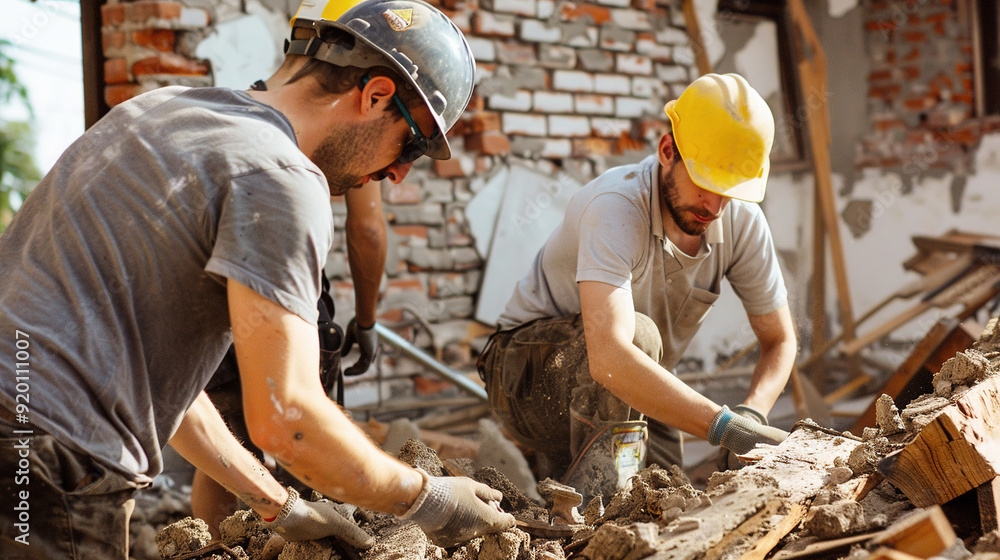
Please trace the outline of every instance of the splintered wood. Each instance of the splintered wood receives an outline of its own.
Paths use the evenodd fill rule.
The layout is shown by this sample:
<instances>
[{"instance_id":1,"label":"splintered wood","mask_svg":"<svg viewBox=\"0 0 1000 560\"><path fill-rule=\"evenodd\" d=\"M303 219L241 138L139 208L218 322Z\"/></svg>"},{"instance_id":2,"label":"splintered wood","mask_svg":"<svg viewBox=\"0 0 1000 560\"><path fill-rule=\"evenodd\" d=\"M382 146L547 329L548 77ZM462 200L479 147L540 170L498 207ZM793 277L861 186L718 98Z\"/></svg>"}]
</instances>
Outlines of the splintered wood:
<instances>
[{"instance_id":1,"label":"splintered wood","mask_svg":"<svg viewBox=\"0 0 1000 560\"><path fill-rule=\"evenodd\" d=\"M955 402L943 409L897 457L888 479L897 487L918 507L943 503L993 480L1000 472L1000 378L996 375L978 384Z\"/></svg>"}]
</instances>

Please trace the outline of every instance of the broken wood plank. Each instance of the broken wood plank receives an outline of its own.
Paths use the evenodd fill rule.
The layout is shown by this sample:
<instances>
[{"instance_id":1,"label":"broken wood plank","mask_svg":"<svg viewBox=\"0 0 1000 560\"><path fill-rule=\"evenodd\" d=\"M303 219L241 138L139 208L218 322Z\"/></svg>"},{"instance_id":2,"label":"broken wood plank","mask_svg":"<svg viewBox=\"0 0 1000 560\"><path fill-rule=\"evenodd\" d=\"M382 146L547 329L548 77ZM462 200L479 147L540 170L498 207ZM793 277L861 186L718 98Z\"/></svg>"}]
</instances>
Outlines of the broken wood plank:
<instances>
[{"instance_id":1,"label":"broken wood plank","mask_svg":"<svg viewBox=\"0 0 1000 560\"><path fill-rule=\"evenodd\" d=\"M709 560L715 560L727 555L732 554L733 550L745 542L766 531L772 517L782 513L784 503L782 499L778 498L769 501L756 513L732 531L727 534L717 543L704 553L704 559Z\"/></svg>"},{"instance_id":2,"label":"broken wood plank","mask_svg":"<svg viewBox=\"0 0 1000 560\"><path fill-rule=\"evenodd\" d=\"M802 521L808 509L807 505L797 504L790 504L788 513L765 535L748 551L741 556L741 560L762 560L768 556L782 539L786 536Z\"/></svg>"},{"instance_id":3,"label":"broken wood plank","mask_svg":"<svg viewBox=\"0 0 1000 560\"><path fill-rule=\"evenodd\" d=\"M977 488L977 493L979 508L981 527L983 534L985 534L1000 529L998 522L1000 519L1000 477L996 477L989 482L985 483Z\"/></svg>"},{"instance_id":4,"label":"broken wood plank","mask_svg":"<svg viewBox=\"0 0 1000 560\"><path fill-rule=\"evenodd\" d=\"M774 560L791 560L829 554L842 549L871 540L876 537L882 535L884 531L877 532L812 543L801 550L790 552L781 551L774 556Z\"/></svg>"},{"instance_id":5,"label":"broken wood plank","mask_svg":"<svg viewBox=\"0 0 1000 560\"><path fill-rule=\"evenodd\" d=\"M929 558L938 554L953 545L958 539L951 525L940 506L935 505L919 513L914 514L890 526L884 533L873 540L873 544L883 545L898 551L913 555L919 558Z\"/></svg>"},{"instance_id":6,"label":"broken wood plank","mask_svg":"<svg viewBox=\"0 0 1000 560\"><path fill-rule=\"evenodd\" d=\"M918 507L944 503L994 479L1000 471L1000 375L995 375L981 382L941 411L897 457L888 477L889 481L898 488Z\"/></svg>"},{"instance_id":7,"label":"broken wood plank","mask_svg":"<svg viewBox=\"0 0 1000 560\"><path fill-rule=\"evenodd\" d=\"M867 558L867 560L920 560L925 557L916 556L890 548L882 547L872 552Z\"/></svg>"}]
</instances>

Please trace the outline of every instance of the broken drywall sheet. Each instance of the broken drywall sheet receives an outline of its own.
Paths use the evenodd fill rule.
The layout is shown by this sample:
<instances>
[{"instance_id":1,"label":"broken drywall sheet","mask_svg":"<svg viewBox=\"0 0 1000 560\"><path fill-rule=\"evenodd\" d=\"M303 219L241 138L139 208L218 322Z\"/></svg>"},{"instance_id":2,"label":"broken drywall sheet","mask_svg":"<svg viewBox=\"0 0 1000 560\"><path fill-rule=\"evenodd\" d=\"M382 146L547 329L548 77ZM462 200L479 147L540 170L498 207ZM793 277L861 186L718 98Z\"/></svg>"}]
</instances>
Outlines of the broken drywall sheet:
<instances>
[{"instance_id":1,"label":"broken drywall sheet","mask_svg":"<svg viewBox=\"0 0 1000 560\"><path fill-rule=\"evenodd\" d=\"M503 200L503 196L509 175L509 167L501 166L486 182L484 187L474 196L466 206L465 213L476 248L481 258L485 261L489 256L489 250L500 209Z\"/></svg>"},{"instance_id":2,"label":"broken drywall sheet","mask_svg":"<svg viewBox=\"0 0 1000 560\"><path fill-rule=\"evenodd\" d=\"M836 18L840 18L858 6L858 0L828 0L828 12L831 17Z\"/></svg>"},{"instance_id":3,"label":"broken drywall sheet","mask_svg":"<svg viewBox=\"0 0 1000 560\"><path fill-rule=\"evenodd\" d=\"M518 281L529 271L537 253L551 234L561 223L570 199L582 186L580 182L563 173L553 177L516 165L511 168L484 272L475 318L487 324L495 324L511 296Z\"/></svg>"},{"instance_id":4,"label":"broken drywall sheet","mask_svg":"<svg viewBox=\"0 0 1000 560\"><path fill-rule=\"evenodd\" d=\"M268 78L280 63L282 57L273 40L261 40L262 37L271 39L271 34L265 21L257 15L248 15L216 25L212 33L199 44L195 52L197 56L211 61L214 83L218 87L227 87L240 90L248 88L254 81Z\"/></svg>"}]
</instances>

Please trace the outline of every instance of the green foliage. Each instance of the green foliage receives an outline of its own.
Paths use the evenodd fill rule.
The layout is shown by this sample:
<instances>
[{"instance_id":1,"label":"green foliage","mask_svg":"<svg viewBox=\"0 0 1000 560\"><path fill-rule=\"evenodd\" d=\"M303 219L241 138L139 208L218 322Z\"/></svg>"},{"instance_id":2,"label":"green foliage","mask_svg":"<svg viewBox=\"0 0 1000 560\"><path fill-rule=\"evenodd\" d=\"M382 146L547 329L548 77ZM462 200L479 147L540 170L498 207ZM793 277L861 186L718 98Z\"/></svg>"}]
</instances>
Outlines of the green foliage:
<instances>
[{"instance_id":1,"label":"green foliage","mask_svg":"<svg viewBox=\"0 0 1000 560\"><path fill-rule=\"evenodd\" d=\"M13 45L8 41L0 39L0 98L6 106L13 99L17 99L27 108L30 116L28 121L10 121L0 117L0 233L10 223L17 201L23 198L40 180L41 175L32 155L34 139L31 126L33 119L33 112L26 88L19 80L15 70L15 62L6 52Z\"/></svg>"}]
</instances>

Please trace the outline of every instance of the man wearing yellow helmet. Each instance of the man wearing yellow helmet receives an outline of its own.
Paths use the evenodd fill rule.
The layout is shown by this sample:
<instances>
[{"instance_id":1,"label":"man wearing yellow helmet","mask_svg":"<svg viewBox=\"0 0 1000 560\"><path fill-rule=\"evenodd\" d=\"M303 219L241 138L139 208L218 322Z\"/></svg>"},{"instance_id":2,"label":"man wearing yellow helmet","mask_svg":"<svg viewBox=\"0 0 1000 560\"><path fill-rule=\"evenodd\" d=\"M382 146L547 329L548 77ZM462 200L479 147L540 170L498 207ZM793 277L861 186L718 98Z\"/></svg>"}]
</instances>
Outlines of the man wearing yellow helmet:
<instances>
[{"instance_id":1,"label":"man wearing yellow helmet","mask_svg":"<svg viewBox=\"0 0 1000 560\"><path fill-rule=\"evenodd\" d=\"M611 492L644 463L645 415L650 423L650 459L661 464L682 462L678 428L736 453L744 453L759 443L776 443L788 434L766 425L766 416L789 378L797 343L786 301L786 291L767 224L757 203L764 197L774 130L773 116L762 98L741 76L709 74L698 79L665 108L674 129L660 138L657 153L636 164L611 169L580 190L569 204L564 221L539 252L530 273L520 281L499 322L500 327L479 362L494 413L518 441L538 451L541 475L561 477L587 495ZM742 301L762 349L747 398L732 411L695 392L671 373L719 294L723 278L729 281Z\"/></svg>"},{"instance_id":2,"label":"man wearing yellow helmet","mask_svg":"<svg viewBox=\"0 0 1000 560\"><path fill-rule=\"evenodd\" d=\"M70 147L27 199L0 242L0 377L21 383L0 384L0 445L25 452L0 454L0 490L5 504L21 495L35 515L0 512L0 557L127 559L129 521L136 492L161 471L166 443L240 497L261 517L262 525L289 540L309 540L335 535L356 548L371 546L373 539L327 501L310 501L281 486L237 443L203 390L231 343L240 363L244 410L251 439L297 478L328 497L374 510L393 513L417 524L437 545L450 546L515 525L513 517L497 510L502 493L464 477L436 477L381 452L326 395L320 384L316 318L323 266L334 237L330 196L345 193L388 169L403 174L417 157L450 158L447 132L467 106L473 90L475 64L465 37L444 14L421 0L369 0L347 11L338 22L321 22L302 53L311 58L290 80L266 91L171 87L155 90L118 105Z\"/></svg>"}]
</instances>

